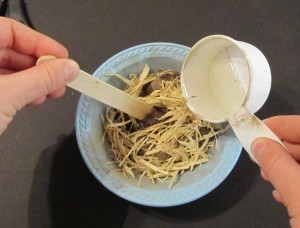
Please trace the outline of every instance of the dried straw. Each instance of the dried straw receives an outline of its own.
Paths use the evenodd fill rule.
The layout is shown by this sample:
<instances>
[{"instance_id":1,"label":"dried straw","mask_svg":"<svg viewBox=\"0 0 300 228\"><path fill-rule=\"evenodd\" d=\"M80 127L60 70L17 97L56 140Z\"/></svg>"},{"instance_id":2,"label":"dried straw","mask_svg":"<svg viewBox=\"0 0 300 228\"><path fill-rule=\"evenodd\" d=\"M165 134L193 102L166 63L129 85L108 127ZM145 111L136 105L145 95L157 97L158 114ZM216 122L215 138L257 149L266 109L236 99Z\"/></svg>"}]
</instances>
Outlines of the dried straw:
<instances>
[{"instance_id":1,"label":"dried straw","mask_svg":"<svg viewBox=\"0 0 300 228\"><path fill-rule=\"evenodd\" d=\"M138 178L140 183L142 178L146 176L154 183L158 181L163 183L170 178L169 189L176 183L178 176L186 171L191 171L197 166L209 161L209 151L215 146L217 135L226 131L221 126L204 121L195 116L188 108L185 100L182 95L180 84L180 75L171 70L165 70L149 74L150 68L146 65L141 75L131 74L129 80L121 75L109 75L117 77L127 83L128 87L125 91L133 96L137 97L147 103L166 110L154 124L143 128L140 121L128 115L110 107L107 109L106 116L104 123L105 129L105 136L111 144L111 149L118 164L124 175ZM144 88L157 78L163 78L171 74L178 76L170 80L160 80L160 88L153 91L148 96L141 96Z\"/></svg>"}]
</instances>

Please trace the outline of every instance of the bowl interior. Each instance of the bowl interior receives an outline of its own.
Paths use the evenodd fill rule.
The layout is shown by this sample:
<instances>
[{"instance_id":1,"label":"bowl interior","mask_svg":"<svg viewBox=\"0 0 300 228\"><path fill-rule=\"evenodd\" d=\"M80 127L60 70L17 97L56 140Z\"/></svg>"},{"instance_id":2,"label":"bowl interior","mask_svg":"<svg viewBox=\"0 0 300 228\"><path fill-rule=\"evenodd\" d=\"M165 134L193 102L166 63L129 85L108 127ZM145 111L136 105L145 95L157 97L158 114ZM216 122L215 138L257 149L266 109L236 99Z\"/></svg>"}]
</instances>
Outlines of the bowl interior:
<instances>
[{"instance_id":1,"label":"bowl interior","mask_svg":"<svg viewBox=\"0 0 300 228\"><path fill-rule=\"evenodd\" d=\"M103 133L103 128L100 116L105 114L106 106L82 94L78 105L76 117L76 131L77 139L81 153L86 164L95 177L108 189L119 196L129 201L143 205L161 207L178 205L192 201L205 195L218 186L228 175L238 160L242 147L232 131L230 130L218 138L217 147L210 154L210 162L196 168L191 172L185 172L171 189L168 189L168 183L162 184L163 183L152 184L147 177L143 178L140 186L137 185L138 180L131 177L126 178L120 171L117 171L118 167L112 162L112 154L106 149L110 146L101 140ZM151 43L130 48L112 57L99 67L93 75L107 81L106 74L115 73L127 76L131 73L140 73L147 63L151 70L155 71L163 69L172 69L180 71L181 67L189 48L181 45L166 43ZM124 86L119 80L110 78L108 82L119 88Z\"/></svg>"}]
</instances>

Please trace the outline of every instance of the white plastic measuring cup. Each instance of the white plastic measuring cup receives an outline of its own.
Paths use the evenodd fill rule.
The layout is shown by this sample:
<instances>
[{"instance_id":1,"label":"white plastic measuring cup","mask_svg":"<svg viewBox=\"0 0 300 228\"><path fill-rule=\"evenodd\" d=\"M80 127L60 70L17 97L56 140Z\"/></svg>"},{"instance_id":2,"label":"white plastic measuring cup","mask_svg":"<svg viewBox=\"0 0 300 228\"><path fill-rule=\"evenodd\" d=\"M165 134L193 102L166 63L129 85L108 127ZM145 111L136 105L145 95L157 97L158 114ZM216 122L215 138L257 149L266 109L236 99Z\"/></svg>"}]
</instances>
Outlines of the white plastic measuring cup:
<instances>
[{"instance_id":1,"label":"white plastic measuring cup","mask_svg":"<svg viewBox=\"0 0 300 228\"><path fill-rule=\"evenodd\" d=\"M181 73L181 81L183 94L187 101L188 107L199 117L207 121L215 123L229 122L239 140L252 159L257 162L253 156L251 149L251 144L253 140L259 137L267 137L282 143L274 133L260 120L253 114L260 109L265 102L269 94L271 86L271 73L269 65L265 57L260 50L250 44L235 40L227 36L221 35L211 35L200 40L194 45L184 61Z\"/></svg>"}]
</instances>

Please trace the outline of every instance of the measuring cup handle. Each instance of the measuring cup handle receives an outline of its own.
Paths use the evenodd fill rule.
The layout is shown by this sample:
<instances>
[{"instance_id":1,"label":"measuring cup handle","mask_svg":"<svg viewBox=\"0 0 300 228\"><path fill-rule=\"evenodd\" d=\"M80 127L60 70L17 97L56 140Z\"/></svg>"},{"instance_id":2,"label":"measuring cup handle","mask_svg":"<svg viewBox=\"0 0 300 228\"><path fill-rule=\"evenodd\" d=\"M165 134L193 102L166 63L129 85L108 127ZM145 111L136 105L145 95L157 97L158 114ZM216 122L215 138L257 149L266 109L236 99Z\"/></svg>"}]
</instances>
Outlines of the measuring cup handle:
<instances>
[{"instance_id":1,"label":"measuring cup handle","mask_svg":"<svg viewBox=\"0 0 300 228\"><path fill-rule=\"evenodd\" d=\"M276 141L285 147L281 140L259 119L254 115L248 111L246 107L242 107L242 108L234 117L229 120L229 122L232 127L234 132L246 151L247 151L251 158L258 164L257 160L254 157L251 150L251 145L253 141L257 138L262 137L266 137L272 139Z\"/></svg>"}]
</instances>

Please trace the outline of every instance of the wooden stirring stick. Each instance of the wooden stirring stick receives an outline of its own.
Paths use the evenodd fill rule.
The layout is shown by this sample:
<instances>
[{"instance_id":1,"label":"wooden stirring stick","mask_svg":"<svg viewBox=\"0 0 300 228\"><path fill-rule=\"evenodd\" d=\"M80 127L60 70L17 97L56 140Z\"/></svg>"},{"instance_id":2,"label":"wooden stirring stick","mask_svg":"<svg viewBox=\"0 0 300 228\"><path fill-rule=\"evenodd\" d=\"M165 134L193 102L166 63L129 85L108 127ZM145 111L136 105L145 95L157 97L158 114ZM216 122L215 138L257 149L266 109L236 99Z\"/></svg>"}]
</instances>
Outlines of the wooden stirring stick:
<instances>
[{"instance_id":1,"label":"wooden stirring stick","mask_svg":"<svg viewBox=\"0 0 300 228\"><path fill-rule=\"evenodd\" d=\"M149 105L135 97L132 96L93 76L81 70L80 70L77 78L67 85L67 86L72 88L99 101L128 114L129 115L141 120L142 120L153 110L153 106ZM37 60L37 65L49 60L57 57L51 56L43 56Z\"/></svg>"}]
</instances>

